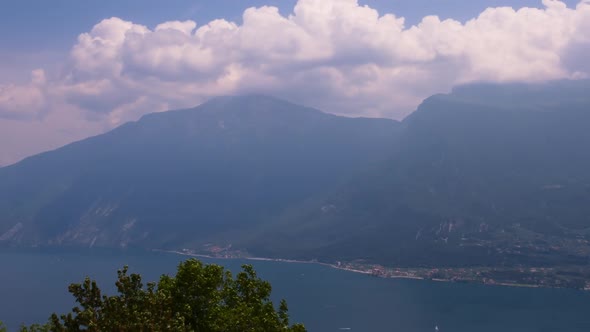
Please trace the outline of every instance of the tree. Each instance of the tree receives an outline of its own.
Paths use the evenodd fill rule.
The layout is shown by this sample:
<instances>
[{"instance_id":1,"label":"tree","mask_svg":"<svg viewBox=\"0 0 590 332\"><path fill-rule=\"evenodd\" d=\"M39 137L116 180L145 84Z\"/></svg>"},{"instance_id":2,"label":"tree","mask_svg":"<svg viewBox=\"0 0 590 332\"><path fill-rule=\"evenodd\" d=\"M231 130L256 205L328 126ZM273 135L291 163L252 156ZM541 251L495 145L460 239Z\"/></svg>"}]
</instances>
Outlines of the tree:
<instances>
[{"instance_id":1,"label":"tree","mask_svg":"<svg viewBox=\"0 0 590 332\"><path fill-rule=\"evenodd\" d=\"M141 331L232 332L269 332L282 331L305 332L305 328L300 324L290 325L287 305L284 299L276 309L270 299L271 285L257 276L252 266L244 265L241 272L234 278L230 272L217 265L207 265L195 259L190 259L179 265L175 276L162 275L158 283L151 282L144 287L141 276L137 274L128 274L128 267L119 270L116 284L118 295L111 296L103 295L96 282L87 277L83 283L69 285L69 291L75 298L78 305L72 309L71 313L59 315L53 314L47 324L40 326L22 327L21 332L38 332L45 331L58 332Z\"/></svg>"}]
</instances>

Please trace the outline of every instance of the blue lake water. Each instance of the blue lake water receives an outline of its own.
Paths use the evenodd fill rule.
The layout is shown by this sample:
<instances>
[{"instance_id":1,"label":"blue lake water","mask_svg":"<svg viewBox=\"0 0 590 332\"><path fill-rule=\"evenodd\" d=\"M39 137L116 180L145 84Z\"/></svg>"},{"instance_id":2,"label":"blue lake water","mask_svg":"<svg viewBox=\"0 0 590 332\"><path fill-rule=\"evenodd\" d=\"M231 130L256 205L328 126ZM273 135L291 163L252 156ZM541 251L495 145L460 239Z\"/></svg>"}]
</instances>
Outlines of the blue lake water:
<instances>
[{"instance_id":1,"label":"blue lake water","mask_svg":"<svg viewBox=\"0 0 590 332\"><path fill-rule=\"evenodd\" d=\"M256 261L201 259L206 262L221 264L234 271L238 271L241 264L252 264L262 278L272 282L274 299L286 298L293 322L303 322L310 331L340 331L344 328L357 331L433 332L438 325L440 332L519 332L590 331L590 293L564 289L536 289L433 282L416 280L384 279L333 269L322 265ZM28 252L0 251L0 319L13 331L22 323L44 322L52 311L69 312L73 303L66 286L72 282L80 282L87 274L97 280L102 289L112 293L117 269L129 264L131 272L141 273L146 281L156 280L161 273L174 273L177 264L188 257L173 254L136 252Z\"/></svg>"}]
</instances>

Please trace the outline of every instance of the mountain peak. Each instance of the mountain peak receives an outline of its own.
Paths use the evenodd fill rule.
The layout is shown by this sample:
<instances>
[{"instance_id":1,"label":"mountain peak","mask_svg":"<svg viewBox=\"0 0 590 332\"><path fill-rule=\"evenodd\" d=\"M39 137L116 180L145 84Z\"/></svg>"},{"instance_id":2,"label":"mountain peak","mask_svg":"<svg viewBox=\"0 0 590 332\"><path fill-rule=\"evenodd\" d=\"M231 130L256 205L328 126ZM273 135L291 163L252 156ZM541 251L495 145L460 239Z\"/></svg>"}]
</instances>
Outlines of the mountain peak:
<instances>
[{"instance_id":1,"label":"mountain peak","mask_svg":"<svg viewBox=\"0 0 590 332\"><path fill-rule=\"evenodd\" d=\"M463 85L455 87L450 93L433 95L427 98L418 106L417 110L404 119L404 124L426 120L435 123L439 121L454 121L449 117L457 117L461 118L486 115L484 116L492 118L531 112L548 112L556 114L587 113L587 106L590 102L590 80L586 79L579 80L558 80L547 82L529 84L516 82L503 84L482 82Z\"/></svg>"},{"instance_id":2,"label":"mountain peak","mask_svg":"<svg viewBox=\"0 0 590 332\"><path fill-rule=\"evenodd\" d=\"M222 95L213 97L208 100L204 103L202 105L210 103L240 103L263 102L286 103L290 103L279 98L273 96L262 94L243 94L239 95Z\"/></svg>"},{"instance_id":3,"label":"mountain peak","mask_svg":"<svg viewBox=\"0 0 590 332\"><path fill-rule=\"evenodd\" d=\"M214 97L193 108L154 113L147 114L141 118L140 122L149 122L154 121L161 122L162 118L171 119L177 119L183 121L187 121L192 118L206 118L214 115L221 120L223 116L237 116L241 118L248 117L268 117L275 118L286 115L290 118L295 117L302 119L311 116L321 116L323 117L332 116L319 110L299 105L271 96L255 94L250 94L246 95L231 95Z\"/></svg>"},{"instance_id":4,"label":"mountain peak","mask_svg":"<svg viewBox=\"0 0 590 332\"><path fill-rule=\"evenodd\" d=\"M479 105L483 105L499 109L510 110L547 110L553 108L563 109L565 105L569 105L582 103L586 104L590 102L590 97L588 94L590 87L590 80L585 79L581 80L557 80L548 82L532 83L520 83L520 82L501 84L493 83L476 83L459 86L454 88L450 94L446 95L438 95L437 98L458 103Z\"/></svg>"},{"instance_id":5,"label":"mountain peak","mask_svg":"<svg viewBox=\"0 0 590 332\"><path fill-rule=\"evenodd\" d=\"M231 95L214 97L194 109L218 111L220 110L227 111L253 111L264 112L271 111L273 112L292 111L312 113L324 113L319 110L300 105L281 99L271 96L259 94L248 94L244 95Z\"/></svg>"}]
</instances>

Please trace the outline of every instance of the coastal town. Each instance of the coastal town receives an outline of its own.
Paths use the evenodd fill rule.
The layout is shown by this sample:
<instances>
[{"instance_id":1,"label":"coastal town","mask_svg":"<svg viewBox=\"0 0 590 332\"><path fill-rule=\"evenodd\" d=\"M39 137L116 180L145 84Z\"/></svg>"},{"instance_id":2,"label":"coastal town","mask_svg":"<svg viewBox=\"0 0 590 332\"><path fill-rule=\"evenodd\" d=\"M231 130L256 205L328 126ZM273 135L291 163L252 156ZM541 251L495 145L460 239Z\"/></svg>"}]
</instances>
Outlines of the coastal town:
<instances>
[{"instance_id":1,"label":"coastal town","mask_svg":"<svg viewBox=\"0 0 590 332\"><path fill-rule=\"evenodd\" d=\"M171 252L190 256L220 259L234 259L263 260L294 263L318 264L352 272L365 274L372 277L413 279L443 282L470 283L492 285L522 287L566 288L590 291L590 267L571 266L555 267L528 267L522 266L506 267L415 267L390 267L358 260L349 262L338 261L334 262L324 262L315 260L306 261L289 259L254 257L243 251L233 250L231 245L226 246L206 245L203 250L184 249Z\"/></svg>"}]
</instances>

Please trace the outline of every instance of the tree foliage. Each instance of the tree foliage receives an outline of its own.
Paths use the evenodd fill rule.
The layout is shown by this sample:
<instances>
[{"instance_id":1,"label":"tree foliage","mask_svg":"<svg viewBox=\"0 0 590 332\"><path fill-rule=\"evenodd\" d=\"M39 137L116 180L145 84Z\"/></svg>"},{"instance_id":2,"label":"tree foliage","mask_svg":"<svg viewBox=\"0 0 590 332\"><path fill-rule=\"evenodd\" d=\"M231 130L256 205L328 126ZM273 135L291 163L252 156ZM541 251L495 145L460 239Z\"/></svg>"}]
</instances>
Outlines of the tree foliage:
<instances>
[{"instance_id":1,"label":"tree foliage","mask_svg":"<svg viewBox=\"0 0 590 332\"><path fill-rule=\"evenodd\" d=\"M241 272L234 276L219 265L207 265L195 259L190 259L180 264L175 276L163 275L157 283L151 282L144 286L140 274L129 274L127 266L119 270L116 285L118 294L113 296L103 295L96 282L87 277L82 283L69 285L69 292L75 297L77 304L70 313L59 315L53 314L47 324L21 328L22 332L40 332L44 331L59 332L138 331L245 332L306 331L302 324L290 325L287 304L283 299L277 309L270 299L271 285L258 277L252 266L244 265Z\"/></svg>"}]
</instances>

